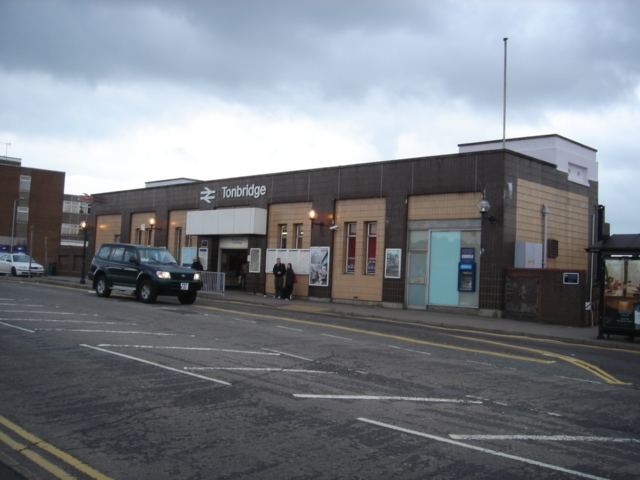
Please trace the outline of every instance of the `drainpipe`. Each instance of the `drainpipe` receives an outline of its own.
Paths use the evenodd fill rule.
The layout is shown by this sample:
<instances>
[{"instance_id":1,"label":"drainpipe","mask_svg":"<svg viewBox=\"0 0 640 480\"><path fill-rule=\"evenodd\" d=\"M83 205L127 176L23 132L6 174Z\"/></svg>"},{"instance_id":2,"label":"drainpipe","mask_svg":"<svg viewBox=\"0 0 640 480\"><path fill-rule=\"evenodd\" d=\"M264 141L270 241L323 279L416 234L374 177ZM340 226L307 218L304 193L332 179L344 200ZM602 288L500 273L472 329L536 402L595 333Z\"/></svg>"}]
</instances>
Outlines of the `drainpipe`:
<instances>
[{"instance_id":1,"label":"drainpipe","mask_svg":"<svg viewBox=\"0 0 640 480\"><path fill-rule=\"evenodd\" d=\"M542 267L544 270L547 266L547 250L548 228L548 220L549 208L544 203L541 211L543 218L543 244Z\"/></svg>"}]
</instances>

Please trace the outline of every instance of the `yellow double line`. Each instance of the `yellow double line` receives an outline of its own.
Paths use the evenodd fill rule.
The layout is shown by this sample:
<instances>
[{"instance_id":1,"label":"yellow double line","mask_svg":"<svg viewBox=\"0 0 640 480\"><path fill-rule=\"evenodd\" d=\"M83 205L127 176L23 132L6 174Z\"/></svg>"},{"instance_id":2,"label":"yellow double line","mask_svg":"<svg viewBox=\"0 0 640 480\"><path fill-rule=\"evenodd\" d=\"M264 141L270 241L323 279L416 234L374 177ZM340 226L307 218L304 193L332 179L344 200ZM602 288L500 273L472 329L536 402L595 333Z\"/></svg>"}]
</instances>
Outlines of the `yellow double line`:
<instances>
[{"instance_id":1,"label":"yellow double line","mask_svg":"<svg viewBox=\"0 0 640 480\"><path fill-rule=\"evenodd\" d=\"M556 360L544 359L520 355L471 348L434 342L418 339L357 328L331 324L307 320L296 319L288 317L264 314L259 314L215 307L203 306L200 308L228 313L239 314L245 316L270 319L300 324L316 326L324 328L372 336L392 339L407 343L418 345L429 346L446 349L475 353L535 363L548 364L556 363Z\"/></svg>"},{"instance_id":2,"label":"yellow double line","mask_svg":"<svg viewBox=\"0 0 640 480\"><path fill-rule=\"evenodd\" d=\"M111 478L99 472L72 456L62 451L22 428L0 414L0 425L20 437L20 440L16 440L3 431L0 431L0 441L26 457L41 468L45 470L55 477L62 480L72 479L76 478L35 451L34 447L39 449L55 457L85 475L93 479L100 480L111 480ZM21 443L25 441L28 443Z\"/></svg>"},{"instance_id":3,"label":"yellow double line","mask_svg":"<svg viewBox=\"0 0 640 480\"><path fill-rule=\"evenodd\" d=\"M544 350L501 342L456 335L449 335L454 338L483 343L524 351L542 356L544 358L538 358L488 350L484 350L434 342L368 330L307 320L295 319L290 317L252 313L216 307L202 306L201 308L217 311L261 318L267 318L294 323L310 325L379 337L389 338L408 343L430 346L446 349L476 353L528 362L544 364L554 364L559 360L567 362L596 376L608 384L619 385L630 385L614 377L598 367L585 361L568 356Z\"/></svg>"},{"instance_id":4,"label":"yellow double line","mask_svg":"<svg viewBox=\"0 0 640 480\"><path fill-rule=\"evenodd\" d=\"M608 384L619 385L629 385L629 383L621 381L595 365L573 357L545 350L488 340L462 336L452 335L453 337L472 341L496 345L529 352L538 354L549 358L553 358L567 362L592 374L599 378Z\"/></svg>"}]
</instances>

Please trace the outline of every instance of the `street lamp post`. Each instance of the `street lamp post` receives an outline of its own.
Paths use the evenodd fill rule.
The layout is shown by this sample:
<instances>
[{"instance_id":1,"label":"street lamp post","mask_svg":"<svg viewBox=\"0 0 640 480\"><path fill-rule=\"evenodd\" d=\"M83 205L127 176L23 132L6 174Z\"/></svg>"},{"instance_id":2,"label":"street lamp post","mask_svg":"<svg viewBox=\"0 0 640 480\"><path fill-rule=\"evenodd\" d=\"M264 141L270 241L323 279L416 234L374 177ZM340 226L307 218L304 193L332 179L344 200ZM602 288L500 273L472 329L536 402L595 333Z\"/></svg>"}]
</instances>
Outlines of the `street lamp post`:
<instances>
[{"instance_id":1,"label":"street lamp post","mask_svg":"<svg viewBox=\"0 0 640 480\"><path fill-rule=\"evenodd\" d=\"M82 260L81 275L80 284L86 284L85 276L86 274L86 255L87 245L88 227L87 222L83 220L80 224L81 229L83 232L83 249Z\"/></svg>"},{"instance_id":2,"label":"street lamp post","mask_svg":"<svg viewBox=\"0 0 640 480\"><path fill-rule=\"evenodd\" d=\"M151 246L155 244L155 242L154 233L156 225L156 221L154 217L151 217L149 221L150 229L149 227L148 244Z\"/></svg>"}]
</instances>

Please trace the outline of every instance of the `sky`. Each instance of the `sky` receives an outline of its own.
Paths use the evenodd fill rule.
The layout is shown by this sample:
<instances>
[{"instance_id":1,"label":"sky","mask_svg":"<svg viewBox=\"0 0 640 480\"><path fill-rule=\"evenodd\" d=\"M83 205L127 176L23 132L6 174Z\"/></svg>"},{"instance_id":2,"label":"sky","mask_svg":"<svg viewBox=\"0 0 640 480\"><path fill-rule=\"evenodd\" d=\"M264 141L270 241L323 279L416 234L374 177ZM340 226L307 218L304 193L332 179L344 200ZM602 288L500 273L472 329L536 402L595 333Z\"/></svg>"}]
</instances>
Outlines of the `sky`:
<instances>
[{"instance_id":1,"label":"sky","mask_svg":"<svg viewBox=\"0 0 640 480\"><path fill-rule=\"evenodd\" d=\"M65 193L95 193L140 188L148 181L184 177L207 180L458 152L459 144L502 138L504 36L508 37L506 134L508 138L556 133L599 150L599 197L614 233L638 233L640 196L640 0L200 0L182 1L156 0L0 0L0 154L21 158L24 166L66 172Z\"/></svg>"}]
</instances>

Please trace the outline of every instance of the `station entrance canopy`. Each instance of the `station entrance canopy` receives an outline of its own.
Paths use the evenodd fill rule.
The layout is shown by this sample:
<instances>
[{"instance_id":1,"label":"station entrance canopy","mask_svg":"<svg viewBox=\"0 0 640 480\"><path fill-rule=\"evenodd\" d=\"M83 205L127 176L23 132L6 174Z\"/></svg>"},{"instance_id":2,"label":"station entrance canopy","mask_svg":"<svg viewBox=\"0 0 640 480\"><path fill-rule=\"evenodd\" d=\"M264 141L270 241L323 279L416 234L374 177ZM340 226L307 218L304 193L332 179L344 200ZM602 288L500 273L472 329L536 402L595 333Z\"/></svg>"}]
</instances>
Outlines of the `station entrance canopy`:
<instances>
[{"instance_id":1,"label":"station entrance canopy","mask_svg":"<svg viewBox=\"0 0 640 480\"><path fill-rule=\"evenodd\" d=\"M187 211L186 232L187 235L266 235L267 223L267 210L260 208L231 208L227 209Z\"/></svg>"}]
</instances>

